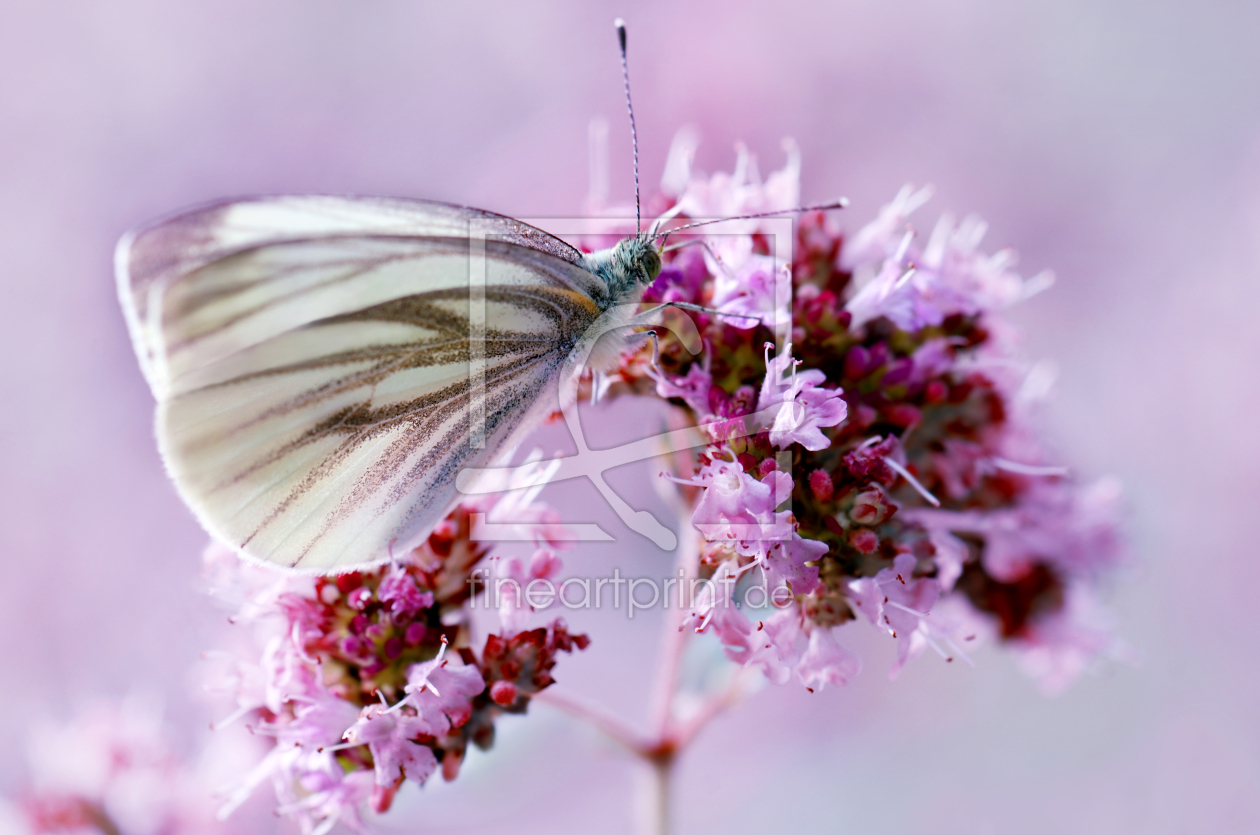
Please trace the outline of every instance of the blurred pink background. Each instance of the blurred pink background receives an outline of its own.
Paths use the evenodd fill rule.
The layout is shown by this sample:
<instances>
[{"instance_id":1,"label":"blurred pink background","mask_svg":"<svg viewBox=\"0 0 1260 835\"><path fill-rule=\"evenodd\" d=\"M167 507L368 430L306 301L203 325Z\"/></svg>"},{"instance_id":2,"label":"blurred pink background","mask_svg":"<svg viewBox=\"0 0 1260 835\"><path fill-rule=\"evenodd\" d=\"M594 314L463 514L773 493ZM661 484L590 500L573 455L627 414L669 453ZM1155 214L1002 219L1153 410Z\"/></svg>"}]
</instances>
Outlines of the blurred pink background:
<instances>
[{"instance_id":1,"label":"blurred pink background","mask_svg":"<svg viewBox=\"0 0 1260 835\"><path fill-rule=\"evenodd\" d=\"M856 684L819 695L774 686L712 725L680 764L680 832L1163 833L1260 831L1259 559L1260 436L1249 421L1259 403L1260 201L1260 8L1235 3L941 1L489 4L286 2L63 2L8 0L0 12L0 219L5 321L0 333L5 410L0 432L3 582L0 610L0 746L0 793L22 785L24 739L32 716L63 716L90 695L158 690L184 745L192 747L207 718L189 692L187 669L221 631L219 612L193 590L204 536L164 478L151 433L152 402L133 357L113 291L112 246L126 228L192 202L267 191L429 196L526 217L577 213L587 190L587 121L610 119L613 197L632 194L612 17L626 16L645 181L656 182L673 132L687 122L701 128L700 168L730 169L736 139L758 152L764 172L781 165L780 138L793 135L804 153L804 199L853 198L842 223L855 230L906 182L936 184L938 197L917 217L924 227L943 209L980 212L992 225L987 245L1017 247L1027 275L1051 266L1059 285L1018 311L1030 356L1053 358L1063 372L1046 428L1063 457L1085 476L1116 473L1129 489L1136 559L1109 597L1141 659L1047 701L1000 650L980 651L976 670L920 656L894 684L885 679L892 643L854 625L848 642L867 662ZM505 721L493 754L472 759L459 782L405 791L383 829L447 832L627 832L633 766L586 730L540 705L527 720ZM651 621L585 615L570 622L593 633L593 648L557 668L563 684L639 718L658 634ZM565 554L571 570L662 576L670 558L629 534L621 546ZM590 520L622 533L607 507L582 508ZM550 495L561 506L579 494L569 487Z\"/></svg>"}]
</instances>

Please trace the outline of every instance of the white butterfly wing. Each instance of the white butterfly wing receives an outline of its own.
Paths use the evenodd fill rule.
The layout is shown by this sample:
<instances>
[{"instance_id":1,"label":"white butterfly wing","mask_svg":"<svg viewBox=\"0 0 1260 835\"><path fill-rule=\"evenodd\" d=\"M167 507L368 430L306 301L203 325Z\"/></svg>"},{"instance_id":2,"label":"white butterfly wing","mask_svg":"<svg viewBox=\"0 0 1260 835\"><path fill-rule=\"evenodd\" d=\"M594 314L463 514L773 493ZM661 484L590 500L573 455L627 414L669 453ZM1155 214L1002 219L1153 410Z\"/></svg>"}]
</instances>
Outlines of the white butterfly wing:
<instances>
[{"instance_id":1,"label":"white butterfly wing","mask_svg":"<svg viewBox=\"0 0 1260 835\"><path fill-rule=\"evenodd\" d=\"M517 221L464 208L414 201L319 197L281 197L225 204L188 213L124 238L117 254L120 295L142 367L158 401L157 434L166 465L180 492L209 531L252 557L309 571L379 562L391 547L406 548L427 534L457 498L453 484L460 468L484 466L554 404L555 379L573 346L598 315L603 283L581 266L581 254L556 239ZM470 225L485 232L485 444L476 449L470 441Z\"/></svg>"}]
</instances>

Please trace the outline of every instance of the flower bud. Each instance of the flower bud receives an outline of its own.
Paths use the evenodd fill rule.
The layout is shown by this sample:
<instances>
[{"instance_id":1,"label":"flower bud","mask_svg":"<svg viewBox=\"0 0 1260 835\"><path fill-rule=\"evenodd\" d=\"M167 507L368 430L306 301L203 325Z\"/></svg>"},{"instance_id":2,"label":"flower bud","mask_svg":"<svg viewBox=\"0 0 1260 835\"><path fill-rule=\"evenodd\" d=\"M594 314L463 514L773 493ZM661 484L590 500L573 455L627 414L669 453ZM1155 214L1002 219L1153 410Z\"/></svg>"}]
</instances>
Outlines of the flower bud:
<instances>
[{"instance_id":1,"label":"flower bud","mask_svg":"<svg viewBox=\"0 0 1260 835\"><path fill-rule=\"evenodd\" d=\"M855 522L862 525L875 526L883 523L895 513L896 507L878 487L871 487L859 493L855 498L853 507L849 511L850 518Z\"/></svg>"},{"instance_id":2,"label":"flower bud","mask_svg":"<svg viewBox=\"0 0 1260 835\"><path fill-rule=\"evenodd\" d=\"M490 688L490 698L497 704L501 706L510 706L515 702L518 696L518 688L512 681L500 680L493 683Z\"/></svg>"},{"instance_id":3,"label":"flower bud","mask_svg":"<svg viewBox=\"0 0 1260 835\"><path fill-rule=\"evenodd\" d=\"M349 606L354 610L361 611L367 608L368 604L372 601L373 595L372 589L362 586L349 593L347 601Z\"/></svg>"},{"instance_id":4,"label":"flower bud","mask_svg":"<svg viewBox=\"0 0 1260 835\"><path fill-rule=\"evenodd\" d=\"M850 544L862 554L871 554L878 550L880 542L878 535L873 531L867 528L859 528L851 531L849 537Z\"/></svg>"},{"instance_id":5,"label":"flower bud","mask_svg":"<svg viewBox=\"0 0 1260 835\"><path fill-rule=\"evenodd\" d=\"M822 469L818 469L809 474L809 485L816 499L820 502L829 502L834 496L834 483L829 473Z\"/></svg>"}]
</instances>

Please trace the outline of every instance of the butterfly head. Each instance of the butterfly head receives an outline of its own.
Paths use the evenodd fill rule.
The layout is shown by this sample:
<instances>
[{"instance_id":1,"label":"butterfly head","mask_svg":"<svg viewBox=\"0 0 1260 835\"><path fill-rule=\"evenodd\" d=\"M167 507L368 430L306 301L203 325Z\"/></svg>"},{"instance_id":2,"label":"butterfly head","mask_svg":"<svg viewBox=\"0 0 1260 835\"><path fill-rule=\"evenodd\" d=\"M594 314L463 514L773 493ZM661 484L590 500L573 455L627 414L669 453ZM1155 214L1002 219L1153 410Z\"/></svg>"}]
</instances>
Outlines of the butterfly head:
<instances>
[{"instance_id":1,"label":"butterfly head","mask_svg":"<svg viewBox=\"0 0 1260 835\"><path fill-rule=\"evenodd\" d=\"M621 240L613 249L614 262L618 262L622 269L637 283L645 287L654 282L661 272L662 264L660 254L653 238L645 234Z\"/></svg>"},{"instance_id":2,"label":"butterfly head","mask_svg":"<svg viewBox=\"0 0 1260 835\"><path fill-rule=\"evenodd\" d=\"M653 238L645 234L623 239L610 249L592 253L587 256L589 268L606 282L611 296L619 301L644 288L656 280L662 269L660 253Z\"/></svg>"}]
</instances>

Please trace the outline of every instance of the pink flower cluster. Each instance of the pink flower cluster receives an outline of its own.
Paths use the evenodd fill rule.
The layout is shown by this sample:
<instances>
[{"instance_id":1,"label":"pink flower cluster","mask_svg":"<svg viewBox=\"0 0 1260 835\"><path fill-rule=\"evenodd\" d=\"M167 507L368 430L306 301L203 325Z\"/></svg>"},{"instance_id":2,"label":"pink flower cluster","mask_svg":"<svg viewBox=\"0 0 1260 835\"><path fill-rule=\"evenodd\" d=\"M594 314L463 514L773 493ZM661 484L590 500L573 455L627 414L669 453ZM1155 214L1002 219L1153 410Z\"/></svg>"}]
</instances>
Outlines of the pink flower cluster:
<instances>
[{"instance_id":1,"label":"pink flower cluster","mask_svg":"<svg viewBox=\"0 0 1260 835\"><path fill-rule=\"evenodd\" d=\"M30 782L21 794L11 822L19 828L12 833L111 833L115 835L222 835L232 830L216 821L204 769L179 757L163 726L160 708L150 700L135 695L121 702L95 702L82 708L67 723L37 723L29 741Z\"/></svg>"},{"instance_id":2,"label":"pink flower cluster","mask_svg":"<svg viewBox=\"0 0 1260 835\"><path fill-rule=\"evenodd\" d=\"M792 680L813 691L847 682L859 673L862 661L841 643L846 625L863 622L896 642L892 676L924 648L970 664L967 649L983 636L1003 642L1048 692L1058 691L1119 646L1094 590L1122 556L1119 488L1111 481L1080 483L1038 442L1034 419L1045 376L1016 355L1003 310L1048 285L1048 276L1025 281L1012 271L1013 255L981 251L982 222L943 218L924 244L909 219L929 193L906 188L868 225L847 239L820 214L805 215L786 242L781 227L750 218L712 226L663 253L664 269L644 301L689 303L703 343L697 356L670 329L658 328L659 362L631 353L612 376L591 383L605 397L633 391L665 398L709 440L699 455L678 457L673 479L689 502L690 522L704 542L697 568L703 583L682 628L716 636L730 660L781 684ZM222 597L256 641L244 656L221 656L217 679L237 705L230 718L275 741L267 756L231 791L225 814L267 780L305 835L327 832L339 822L362 831L364 810L386 811L403 783L457 776L469 744L488 748L502 713L525 713L531 698L550 685L558 654L587 647L560 619L531 629L534 611L518 590L559 576L564 533L554 512L536 500L546 468L534 459L535 488L456 507L422 546L377 569L321 578L286 575L244 564L219 547L206 555L213 594ZM664 193L652 199L667 224L700 217L791 209L799 200L799 158L789 144L787 167L761 182L754 159L742 149L735 174L692 178L685 158L670 159ZM499 559L472 535L475 514L517 529L534 553ZM468 604L494 577L499 630L474 643ZM660 744L677 743L667 720ZM519 593L502 595L501 580Z\"/></svg>"},{"instance_id":3,"label":"pink flower cluster","mask_svg":"<svg viewBox=\"0 0 1260 835\"><path fill-rule=\"evenodd\" d=\"M838 627L859 617L894 638L899 648L892 675L924 647L969 662L964 646L985 634L1006 642L1047 691L1059 691L1099 657L1119 649L1092 591L1098 580L1121 559L1120 496L1114 481L1080 484L1037 443L1033 411L1043 375L1013 352L1004 309L1050 285L1049 273L1026 281L1013 271L1014 255L980 250L985 227L980 220L942 217L924 243L909 218L931 194L907 187L869 224L847 239L819 213L802 218L793 241L773 240L769 223L754 219L712 225L666 256L664 270L644 300L698 304L728 315L693 314L706 349L695 358L670 331L660 328L660 369L628 359L612 392L650 389L687 411L713 438L685 483L702 488L691 521L707 542L702 572L715 581L689 617L693 629L716 632L733 661L761 667L776 682L794 678L812 687L844 681L858 671L858 660L836 642ZM787 166L761 183L753 159L742 148L735 174L682 178L688 159L671 159L672 192L654 203L672 222L727 213L788 209L798 198L799 158L789 145ZM758 576L774 600L769 615L755 621L730 604L732 585Z\"/></svg>"},{"instance_id":4,"label":"pink flower cluster","mask_svg":"<svg viewBox=\"0 0 1260 835\"><path fill-rule=\"evenodd\" d=\"M224 547L212 546L206 555L210 592L235 610L234 621L252 627L253 647L240 655L218 655L219 670L210 677L235 701L236 711L222 722L245 720L254 733L274 738L274 747L230 792L221 814L227 815L265 781L271 781L280 804L278 811L296 821L305 835L324 833L340 822L358 832L365 829L363 810L386 811L405 780L422 784L439 769L446 780L455 779L470 743L485 749L493 743L495 718L506 712L524 713L532 696L550 685L557 654L586 647L587 637L569 633L562 619L528 630L529 611L504 611L502 633L488 635L479 651L474 651L466 603L479 584L473 572L488 556L488 547L472 538L473 513L497 514L494 499L459 505L435 530L424 545L376 569L326 577L293 575L243 563ZM544 571L556 571L561 565L550 549L559 531L553 513L526 494L509 496L511 517L540 547L530 565ZM519 559L506 562L520 570Z\"/></svg>"}]
</instances>

